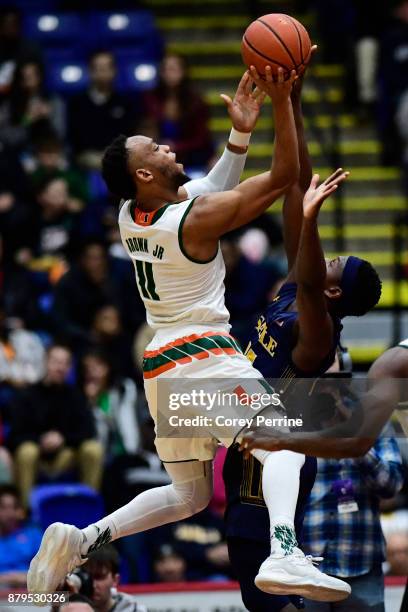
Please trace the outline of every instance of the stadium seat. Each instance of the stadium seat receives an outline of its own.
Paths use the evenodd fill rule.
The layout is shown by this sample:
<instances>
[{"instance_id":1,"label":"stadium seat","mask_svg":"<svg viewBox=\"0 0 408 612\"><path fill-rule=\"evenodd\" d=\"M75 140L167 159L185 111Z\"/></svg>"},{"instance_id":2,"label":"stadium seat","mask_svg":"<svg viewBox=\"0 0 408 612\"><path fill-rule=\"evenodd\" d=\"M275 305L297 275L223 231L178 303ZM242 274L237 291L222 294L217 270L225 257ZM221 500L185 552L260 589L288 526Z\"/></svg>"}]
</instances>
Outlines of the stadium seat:
<instances>
[{"instance_id":1,"label":"stadium seat","mask_svg":"<svg viewBox=\"0 0 408 612\"><path fill-rule=\"evenodd\" d=\"M24 16L24 32L27 37L36 40L46 47L48 46L63 45L80 40L85 32L85 25L80 17L74 13L68 13L44 12L30 13Z\"/></svg>"},{"instance_id":2,"label":"stadium seat","mask_svg":"<svg viewBox=\"0 0 408 612\"><path fill-rule=\"evenodd\" d=\"M75 93L82 90L87 86L88 80L88 70L85 62L64 62L56 61L49 64L47 68L47 84L51 91L53 91L64 94Z\"/></svg>"},{"instance_id":3,"label":"stadium seat","mask_svg":"<svg viewBox=\"0 0 408 612\"><path fill-rule=\"evenodd\" d=\"M136 61L128 61L119 64L119 85L120 89L128 91L141 91L149 89L155 86L157 82L158 72L157 66L151 62L146 62L140 63Z\"/></svg>"},{"instance_id":4,"label":"stadium seat","mask_svg":"<svg viewBox=\"0 0 408 612\"><path fill-rule=\"evenodd\" d=\"M34 487L31 493L30 500L33 520L45 529L53 522L59 521L75 525L81 529L92 523L100 519L104 514L104 508L103 499L101 495L86 485L75 483L73 484L63 484L41 485Z\"/></svg>"},{"instance_id":5,"label":"stadium seat","mask_svg":"<svg viewBox=\"0 0 408 612\"><path fill-rule=\"evenodd\" d=\"M149 11L137 11L121 12L99 12L93 13L88 16L88 32L92 32L95 37L101 42L110 45L120 44L124 42L134 43L139 39L144 39L150 36L156 36L157 32L153 16Z\"/></svg>"}]
</instances>

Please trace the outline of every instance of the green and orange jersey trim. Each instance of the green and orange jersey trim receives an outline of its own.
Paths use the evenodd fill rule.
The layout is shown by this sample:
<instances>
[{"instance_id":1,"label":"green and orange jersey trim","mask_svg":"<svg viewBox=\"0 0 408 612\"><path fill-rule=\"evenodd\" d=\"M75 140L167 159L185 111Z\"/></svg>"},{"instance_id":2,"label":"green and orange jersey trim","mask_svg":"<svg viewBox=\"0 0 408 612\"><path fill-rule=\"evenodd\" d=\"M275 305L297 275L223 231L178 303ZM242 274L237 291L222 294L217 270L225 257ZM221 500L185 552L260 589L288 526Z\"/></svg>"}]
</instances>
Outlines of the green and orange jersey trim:
<instances>
[{"instance_id":1,"label":"green and orange jersey trim","mask_svg":"<svg viewBox=\"0 0 408 612\"><path fill-rule=\"evenodd\" d=\"M226 333L208 332L202 334L195 334L180 338L167 344L159 349L151 351L145 351L143 362L143 373L145 379L153 378L169 370L174 368L179 364L189 363L196 359L200 360L208 358L212 354L218 355L225 354L231 355L242 354L240 347L233 337Z\"/></svg>"}]
</instances>

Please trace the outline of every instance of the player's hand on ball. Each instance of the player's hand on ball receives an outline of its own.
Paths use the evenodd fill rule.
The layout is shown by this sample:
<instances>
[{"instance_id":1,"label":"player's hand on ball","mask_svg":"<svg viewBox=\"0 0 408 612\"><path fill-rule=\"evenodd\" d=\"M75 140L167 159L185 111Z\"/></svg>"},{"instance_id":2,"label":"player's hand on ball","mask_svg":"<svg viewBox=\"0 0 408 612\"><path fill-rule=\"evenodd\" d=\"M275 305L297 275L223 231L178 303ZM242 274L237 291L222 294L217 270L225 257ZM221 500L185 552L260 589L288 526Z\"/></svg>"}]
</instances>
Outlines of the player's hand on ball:
<instances>
[{"instance_id":1,"label":"player's hand on ball","mask_svg":"<svg viewBox=\"0 0 408 612\"><path fill-rule=\"evenodd\" d=\"M312 219L316 218L323 203L337 188L349 176L349 172L345 171L341 168L339 168L329 177L319 185L320 176L316 173L312 178L310 186L304 197L303 204L303 216L307 219Z\"/></svg>"},{"instance_id":2,"label":"player's hand on ball","mask_svg":"<svg viewBox=\"0 0 408 612\"><path fill-rule=\"evenodd\" d=\"M278 77L274 80L271 67L266 65L265 70L265 79L262 79L254 66L251 66L250 70L251 76L258 88L270 97L274 105L290 98L291 93L294 82L297 80L298 76L295 70L292 70L288 78L285 81L284 74L284 70L281 68L278 69Z\"/></svg>"},{"instance_id":3,"label":"player's hand on ball","mask_svg":"<svg viewBox=\"0 0 408 612\"><path fill-rule=\"evenodd\" d=\"M227 94L220 94L226 105L234 128L240 132L251 132L255 127L260 111L262 105L267 95L257 87L253 89L253 81L248 71L246 71L241 79L234 97L232 100Z\"/></svg>"}]
</instances>

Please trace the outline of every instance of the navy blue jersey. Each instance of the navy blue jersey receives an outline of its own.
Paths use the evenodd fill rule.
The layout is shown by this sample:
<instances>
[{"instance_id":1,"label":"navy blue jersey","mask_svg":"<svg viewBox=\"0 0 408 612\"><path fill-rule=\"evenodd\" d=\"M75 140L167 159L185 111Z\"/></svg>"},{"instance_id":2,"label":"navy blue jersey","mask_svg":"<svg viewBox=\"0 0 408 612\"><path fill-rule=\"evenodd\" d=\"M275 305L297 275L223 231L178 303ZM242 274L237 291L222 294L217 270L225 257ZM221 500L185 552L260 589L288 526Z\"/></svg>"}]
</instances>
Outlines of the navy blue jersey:
<instances>
[{"instance_id":1,"label":"navy blue jersey","mask_svg":"<svg viewBox=\"0 0 408 612\"><path fill-rule=\"evenodd\" d=\"M248 459L243 459L243 453L237 450L237 445L233 445L227 452L223 470L223 476L226 488L227 500L227 506L225 517L227 537L238 537L260 541L269 540L269 515L264 500L262 490L262 464L251 455ZM306 505L315 480L317 468L317 460L313 457L307 457L301 470L300 477L300 485L295 520L295 526L297 537L301 541L301 531Z\"/></svg>"},{"instance_id":2,"label":"navy blue jersey","mask_svg":"<svg viewBox=\"0 0 408 612\"><path fill-rule=\"evenodd\" d=\"M342 326L339 318L333 318L334 329L332 349L322 362L316 371L304 373L292 362L292 353L296 341L294 327L298 317L298 312L290 309L296 299L297 283L285 283L264 314L260 316L245 352L246 355L265 378L285 378L318 376L322 374L332 365L340 338Z\"/></svg>"},{"instance_id":3,"label":"navy blue jersey","mask_svg":"<svg viewBox=\"0 0 408 612\"><path fill-rule=\"evenodd\" d=\"M260 316L246 351L246 355L265 378L288 379L283 398L283 402L290 416L304 416L293 413L297 406L291 407L289 395L290 380L297 378L313 378L323 374L334 361L336 349L340 339L341 324L340 319L333 319L334 329L332 349L322 361L319 368L313 372L304 373L296 367L292 360L292 352L296 341L294 327L299 313L290 309L296 299L297 283L285 283L264 314ZM262 465L251 456L247 461L233 444L228 451L224 469L224 479L227 499L226 522L227 535L250 539L261 540L269 538L269 515L262 496ZM314 482L316 467L316 460L308 457L301 473L301 485L296 517L296 525L298 533L303 519L304 505Z\"/></svg>"}]
</instances>

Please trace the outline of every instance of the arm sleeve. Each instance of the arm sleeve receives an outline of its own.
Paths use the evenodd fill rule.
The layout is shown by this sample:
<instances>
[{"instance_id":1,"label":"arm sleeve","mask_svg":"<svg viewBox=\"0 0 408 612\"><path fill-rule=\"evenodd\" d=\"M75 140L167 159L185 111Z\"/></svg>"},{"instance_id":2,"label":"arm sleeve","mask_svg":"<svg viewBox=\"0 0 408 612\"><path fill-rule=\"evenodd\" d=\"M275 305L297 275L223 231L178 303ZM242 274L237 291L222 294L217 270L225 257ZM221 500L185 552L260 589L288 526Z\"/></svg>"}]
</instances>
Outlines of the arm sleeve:
<instances>
[{"instance_id":1,"label":"arm sleeve","mask_svg":"<svg viewBox=\"0 0 408 612\"><path fill-rule=\"evenodd\" d=\"M187 182L184 186L187 192L188 198L191 198L209 193L226 191L234 188L239 184L240 178L246 162L247 154L240 154L234 153L225 148L221 157L210 171L205 177Z\"/></svg>"}]
</instances>

